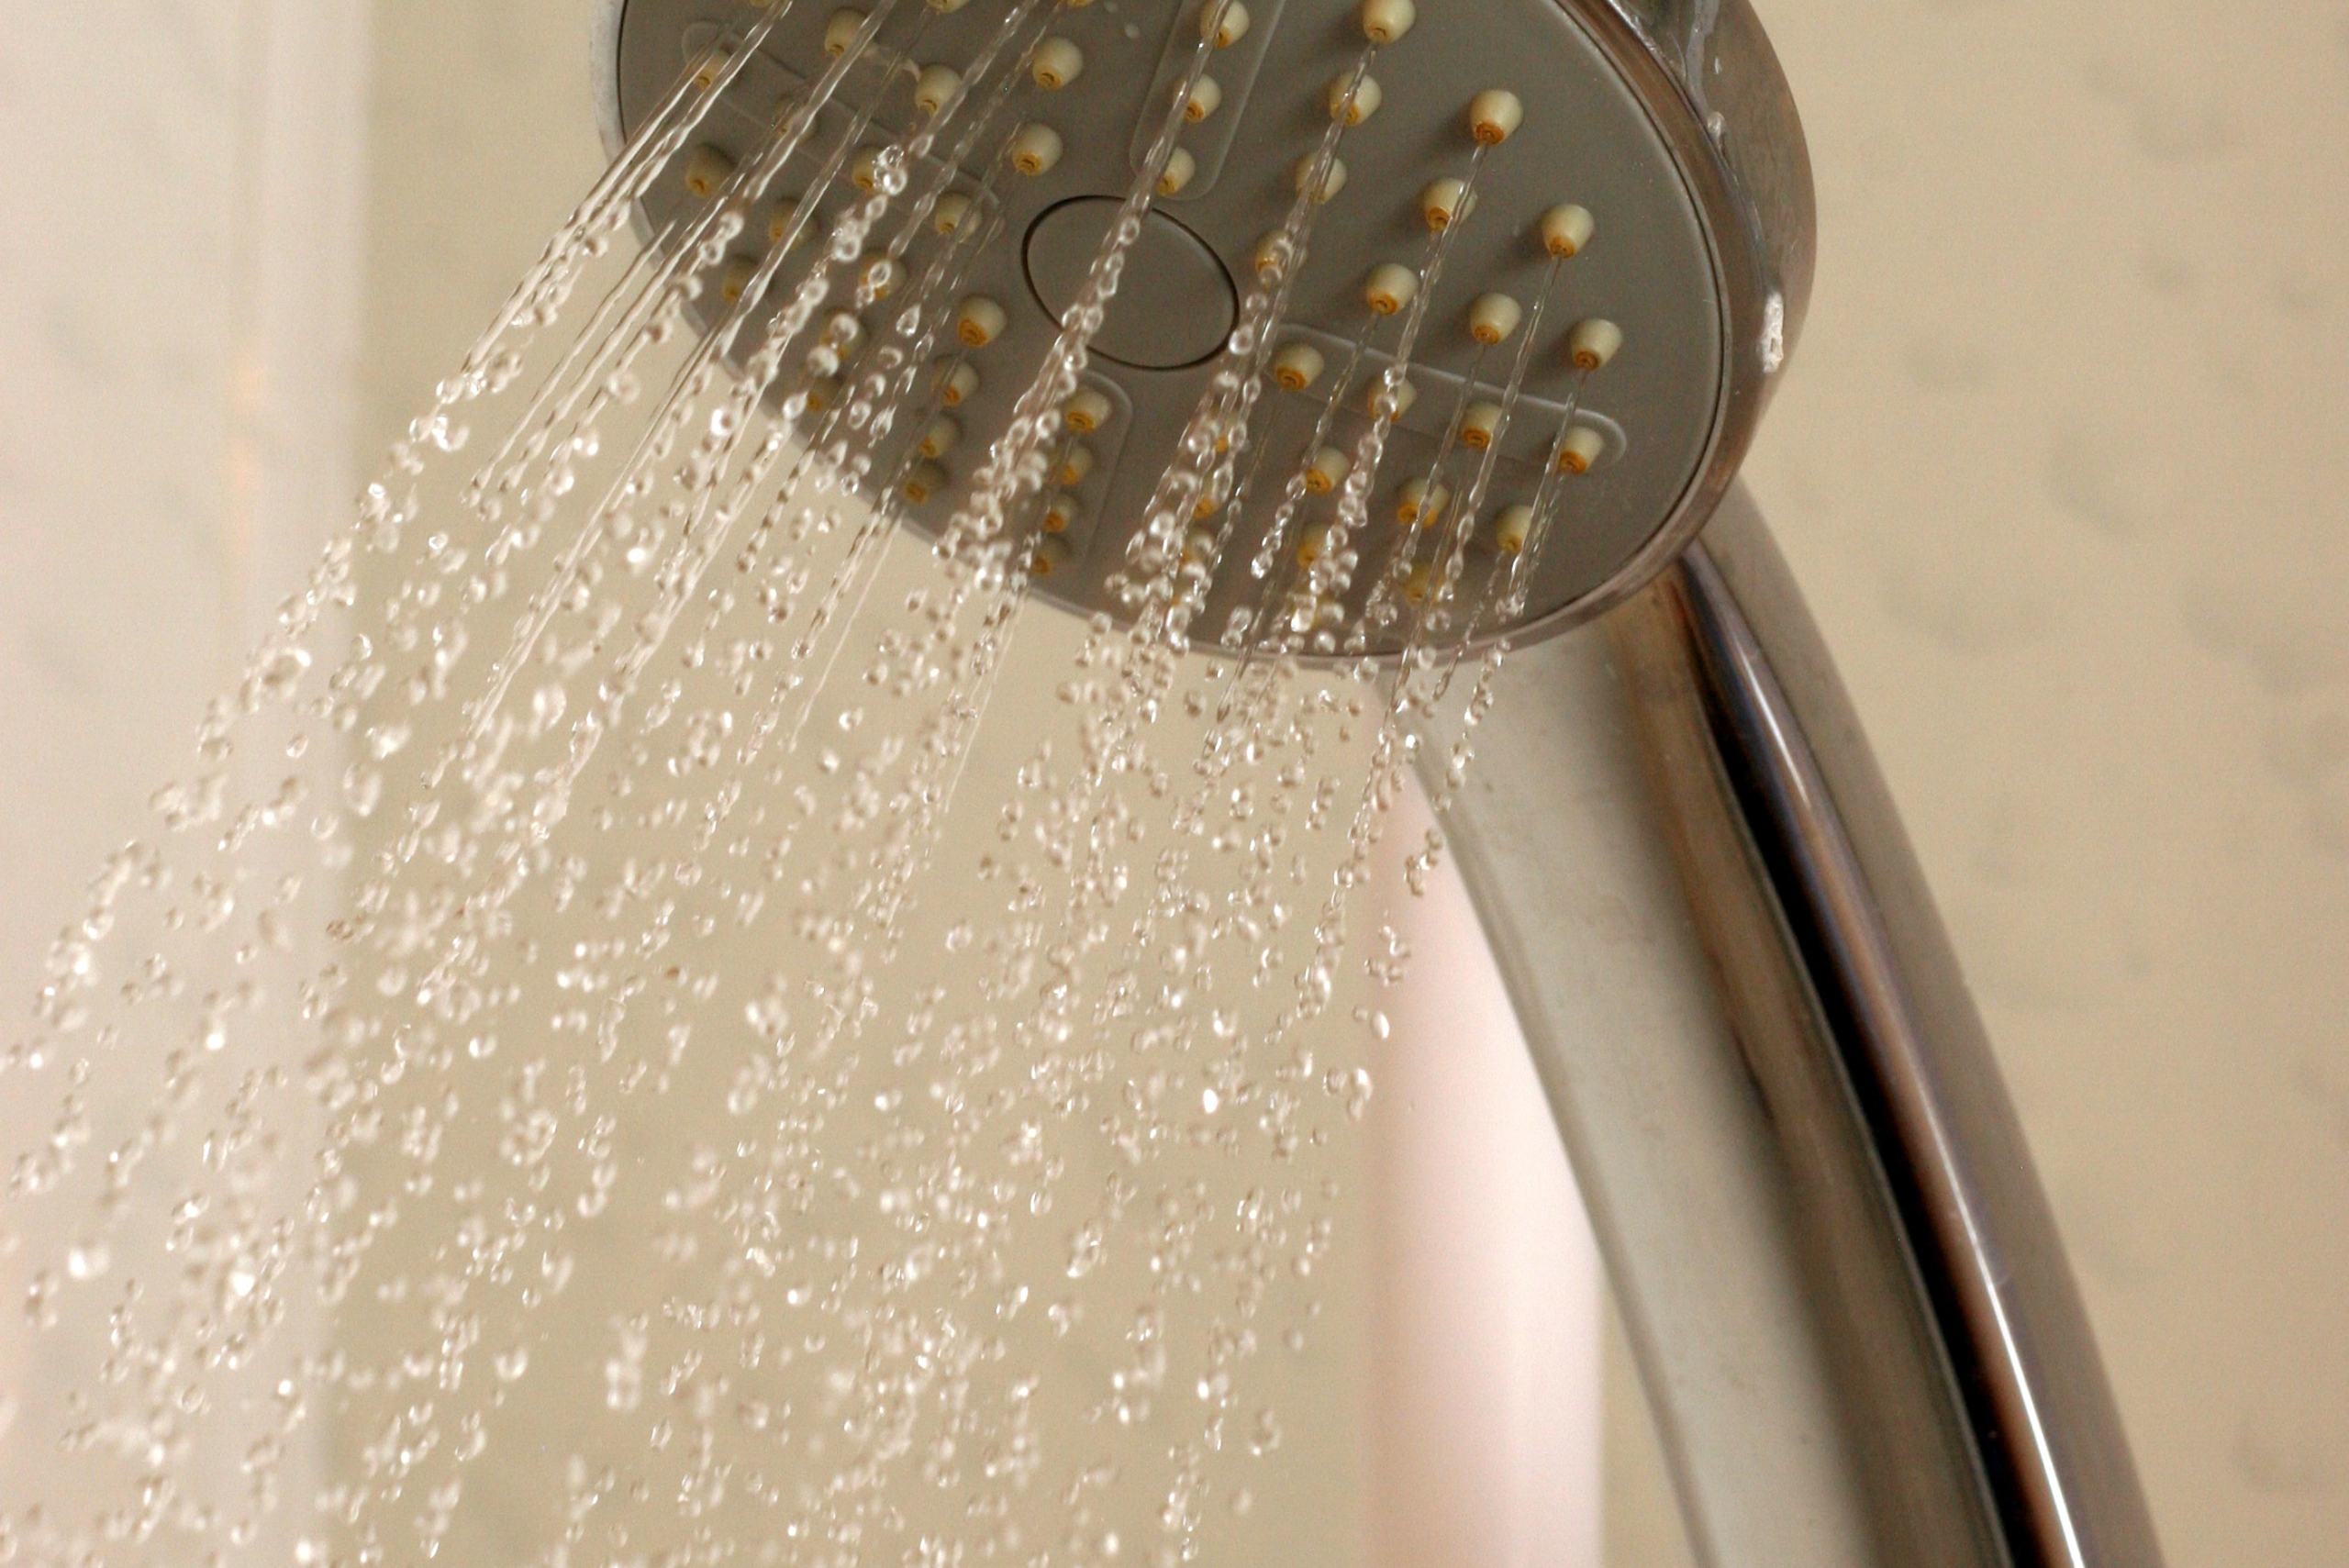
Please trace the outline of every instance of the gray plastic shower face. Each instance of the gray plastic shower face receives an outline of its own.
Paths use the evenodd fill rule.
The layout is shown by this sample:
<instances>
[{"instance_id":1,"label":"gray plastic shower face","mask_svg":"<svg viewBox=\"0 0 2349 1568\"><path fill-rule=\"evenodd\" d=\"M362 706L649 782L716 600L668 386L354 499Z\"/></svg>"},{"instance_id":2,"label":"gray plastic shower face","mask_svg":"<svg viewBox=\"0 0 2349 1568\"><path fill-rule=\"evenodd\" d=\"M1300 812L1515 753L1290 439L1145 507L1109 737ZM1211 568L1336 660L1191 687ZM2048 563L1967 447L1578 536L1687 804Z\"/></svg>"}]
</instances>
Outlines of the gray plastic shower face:
<instances>
[{"instance_id":1,"label":"gray plastic shower face","mask_svg":"<svg viewBox=\"0 0 2349 1568\"><path fill-rule=\"evenodd\" d=\"M1382 262L1416 266L1431 244L1420 194L1469 161L1468 104L1482 89L1508 88L1523 101L1523 125L1484 159L1474 206L1461 220L1408 372L1415 396L1397 420L1370 498L1354 602L1398 531L1398 493L1435 464L1457 409L1501 399L1516 342L1478 355L1466 323L1471 300L1497 290L1530 306L1551 270L1538 221L1556 203L1577 203L1596 217L1595 238L1558 272L1465 560L1464 595L1499 568L1493 518L1534 496L1563 420L1585 427L1597 455L1587 473L1556 487L1558 517L1516 624L1482 632L1560 628L1598 612L1640 586L1695 534L1729 483L1795 332L1809 284L1812 216L1807 157L1775 58L1741 0L1696 0L1643 17L1603 0L1493 0L1470 11L1433 7L1372 64L1384 102L1341 142L1346 183L1320 211L1276 343L1311 343L1328 368L1302 393L1268 384L1248 440L1266 454L1192 636L1230 642L1265 590L1245 566L1327 399L1340 399L1323 444L1353 453L1395 329L1369 333L1363 280ZM1037 589L1078 610L1120 612L1111 582L1231 328L1261 242L1290 210L1299 167L1330 123L1329 93L1364 46L1357 0L1249 0L1246 35L1208 61L1221 102L1181 138L1195 172L1151 211L1085 375L1115 410L1090 447L1090 472L1056 474L1079 519L1061 537L1067 555ZM948 478L967 479L1034 373L1159 125L1214 0L1073 0L1050 14L1049 31L1082 50L1081 79L1050 94L1022 83L998 125L1039 121L1057 130L1064 152L1045 175L996 179L978 207L1002 225L953 291L998 302L1008 323L969 359L979 390L950 411L963 431ZM900 59L962 67L1002 22L1007 0L918 12L904 0L772 195L799 196L830 148L871 110L859 142L874 150L902 140L921 118ZM615 0L605 117L615 150L694 61L750 28L763 10L736 0ZM775 30L694 138L743 161L766 141L782 105L823 73L834 0L793 0ZM1575 323L1595 317L1620 327L1623 346L1601 372L1577 378L1566 344ZM643 201L646 232L689 212L688 147ZM953 483L902 507L912 527L936 531L963 494ZM979 194L999 139L992 131L952 177L956 192ZM1455 441L1443 477L1456 495L1479 453ZM843 179L817 204L829 219L863 194ZM917 279L937 238L925 232L906 261ZM753 256L768 228L763 206L740 247ZM1352 344L1367 341L1347 386L1335 384Z\"/></svg>"}]
</instances>

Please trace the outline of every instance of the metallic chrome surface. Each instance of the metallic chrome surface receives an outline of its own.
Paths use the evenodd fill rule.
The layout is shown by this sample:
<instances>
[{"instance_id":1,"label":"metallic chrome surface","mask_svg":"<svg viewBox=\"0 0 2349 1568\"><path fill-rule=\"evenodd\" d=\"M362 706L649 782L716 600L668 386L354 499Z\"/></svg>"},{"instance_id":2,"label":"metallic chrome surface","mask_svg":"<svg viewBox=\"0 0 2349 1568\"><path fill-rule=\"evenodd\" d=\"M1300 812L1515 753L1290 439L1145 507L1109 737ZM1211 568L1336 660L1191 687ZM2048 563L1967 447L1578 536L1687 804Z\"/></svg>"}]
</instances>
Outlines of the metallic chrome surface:
<instances>
[{"instance_id":1,"label":"metallic chrome surface","mask_svg":"<svg viewBox=\"0 0 2349 1568\"><path fill-rule=\"evenodd\" d=\"M1608 622L1646 762L1646 776L1737 1051L1767 1117L1794 1204L1793 1240L1818 1329L1837 1349L1827 1367L1830 1397L1857 1440L1848 1454L1855 1489L1865 1498L1876 1561L1965 1568L2006 1562L1993 1508L1932 1317L1927 1310L1865 1118L1857 1114L1833 1022L1771 886L1769 860L1752 830L1733 753L1724 753L1717 735L1720 704L1693 625L1685 569L1677 567Z\"/></svg>"},{"instance_id":2,"label":"metallic chrome surface","mask_svg":"<svg viewBox=\"0 0 2349 1568\"><path fill-rule=\"evenodd\" d=\"M1653 592L1675 600L1687 643L1707 681L1714 742L1787 935L1830 1029L1952 1373L2013 1559L2018 1564L2156 1565L2159 1550L2091 1333L1989 1045L1918 867L1842 689L1786 569L1750 503L1727 506L1704 541Z\"/></svg>"},{"instance_id":3,"label":"metallic chrome surface","mask_svg":"<svg viewBox=\"0 0 2349 1568\"><path fill-rule=\"evenodd\" d=\"M1987 1042L1890 801L1824 650L1749 499L1732 490L1698 547L1598 629L1520 651L1445 827L1510 989L1606 1254L1701 1562L2158 1568L2160 1554L2095 1345Z\"/></svg>"},{"instance_id":4,"label":"metallic chrome surface","mask_svg":"<svg viewBox=\"0 0 2349 1568\"><path fill-rule=\"evenodd\" d=\"M1477 907L1574 1167L1648 1395L1697 1562L1708 1568L1887 1568L1905 1562L1887 1542L1866 1473L1880 1440L1840 1392L1851 1334L1824 1306L1802 1191L1780 1113L1759 1089L1675 859L1672 817L1654 795L1645 725L1607 631L1596 626L1518 651L1506 669L1498 709L1478 730L1478 761L1443 817L1443 831ZM1439 760L1451 736L1423 736L1421 756Z\"/></svg>"}]
</instances>

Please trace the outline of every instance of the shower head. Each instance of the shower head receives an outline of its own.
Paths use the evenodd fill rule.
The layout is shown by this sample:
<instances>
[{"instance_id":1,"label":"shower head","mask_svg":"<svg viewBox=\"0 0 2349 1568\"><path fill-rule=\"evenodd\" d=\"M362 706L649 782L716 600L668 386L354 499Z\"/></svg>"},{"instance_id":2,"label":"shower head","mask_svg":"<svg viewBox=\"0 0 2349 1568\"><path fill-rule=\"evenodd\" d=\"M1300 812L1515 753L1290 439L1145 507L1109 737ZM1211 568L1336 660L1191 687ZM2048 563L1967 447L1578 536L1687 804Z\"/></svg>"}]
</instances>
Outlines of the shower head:
<instances>
[{"instance_id":1,"label":"shower head","mask_svg":"<svg viewBox=\"0 0 2349 1568\"><path fill-rule=\"evenodd\" d=\"M945 527L1048 352L1181 95L1180 123L1037 488L1018 511L1039 594L1084 612L1127 613L1136 534L1220 373L1264 388L1190 511L1185 555L1204 558L1193 639L1235 647L1261 640L1265 603L1320 592L1305 612L1359 628L1300 651L1394 653L1428 625L1428 596L1486 593L1481 612L1435 617L1436 640L1553 630L1586 619L1642 586L1696 535L1730 484L1797 333L1811 277L1812 197L1803 138L1774 54L1744 0L1502 0L1419 18L1397 0L609 0L598 43L604 132L616 155L694 70L718 99L639 199L640 231L677 245L697 213L731 200L745 219L691 310L705 328L725 312L778 314L843 215L870 195L879 151L959 114L905 169L906 236L863 301L828 301L807 332L839 350L803 370L798 347L774 387L820 418L867 343L899 325L926 363L872 469L875 496L924 533ZM740 179L798 113L805 141L752 187ZM1270 288L1282 306L1255 349L1244 330L1251 292ZM1272 239L1310 206L1302 262L1284 268ZM1311 570L1335 527L1351 572ZM879 261L895 216L857 242ZM766 264L778 243L811 258ZM911 332L925 304L936 330Z\"/></svg>"}]
</instances>

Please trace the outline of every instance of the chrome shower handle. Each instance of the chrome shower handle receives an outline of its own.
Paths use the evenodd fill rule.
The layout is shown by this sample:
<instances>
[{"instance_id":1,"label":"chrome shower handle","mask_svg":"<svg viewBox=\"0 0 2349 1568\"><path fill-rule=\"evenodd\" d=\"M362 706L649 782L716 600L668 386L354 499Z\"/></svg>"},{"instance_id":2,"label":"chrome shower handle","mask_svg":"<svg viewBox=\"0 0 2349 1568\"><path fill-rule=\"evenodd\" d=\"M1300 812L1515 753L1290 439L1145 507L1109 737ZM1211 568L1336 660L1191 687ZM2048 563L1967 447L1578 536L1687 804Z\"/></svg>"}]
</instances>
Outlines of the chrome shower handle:
<instances>
[{"instance_id":1,"label":"chrome shower handle","mask_svg":"<svg viewBox=\"0 0 2349 1568\"><path fill-rule=\"evenodd\" d=\"M1690 674L1703 678L1713 740L1766 884L1747 894L1774 902L1839 1058L1887 1188L2012 1559L2018 1563L2155 1565L2159 1550L2090 1328L1989 1043L1924 880L1846 695L1775 544L1750 503L1727 507L1655 596L1675 618ZM1667 656L1653 639L1668 634L1653 616L1623 628L1625 649L1645 638L1648 657Z\"/></svg>"},{"instance_id":2,"label":"chrome shower handle","mask_svg":"<svg viewBox=\"0 0 2349 1568\"><path fill-rule=\"evenodd\" d=\"M1491 934L1606 1251L1700 1561L1718 1563L2158 1565L2159 1551L2088 1326L1987 1040L1890 800L1820 639L1751 501L1737 490L1684 560L1608 620L1605 637L1563 639L1521 652L1511 724L1487 728L1479 769L1449 818L1464 873ZM1593 962L1611 929L1631 962Z\"/></svg>"}]
</instances>

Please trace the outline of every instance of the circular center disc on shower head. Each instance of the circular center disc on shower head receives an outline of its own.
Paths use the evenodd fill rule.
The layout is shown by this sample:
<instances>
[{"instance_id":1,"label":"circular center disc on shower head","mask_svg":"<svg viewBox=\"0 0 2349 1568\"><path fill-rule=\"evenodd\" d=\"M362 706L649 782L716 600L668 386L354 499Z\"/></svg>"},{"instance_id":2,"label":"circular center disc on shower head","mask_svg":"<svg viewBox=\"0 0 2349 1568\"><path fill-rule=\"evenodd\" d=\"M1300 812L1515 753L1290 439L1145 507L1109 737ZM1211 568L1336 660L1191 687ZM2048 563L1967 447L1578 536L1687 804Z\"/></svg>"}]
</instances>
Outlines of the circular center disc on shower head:
<instances>
[{"instance_id":1,"label":"circular center disc on shower head","mask_svg":"<svg viewBox=\"0 0 2349 1568\"><path fill-rule=\"evenodd\" d=\"M1208 244L1174 219L1152 210L1127 255L1121 285L1091 344L1094 355L1142 370L1177 370L1203 361L1221 349L1237 320L1238 300L1231 278ZM1081 197L1059 204L1041 216L1029 231L1025 250L1028 282L1044 308L1059 321L1081 295L1092 264L1122 205L1111 197Z\"/></svg>"}]
</instances>

